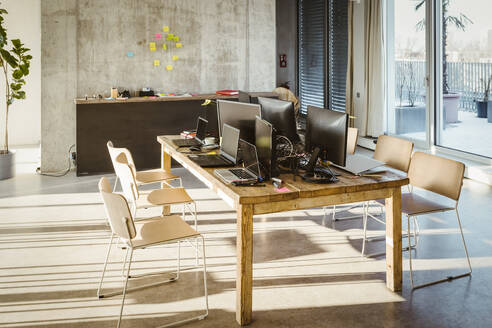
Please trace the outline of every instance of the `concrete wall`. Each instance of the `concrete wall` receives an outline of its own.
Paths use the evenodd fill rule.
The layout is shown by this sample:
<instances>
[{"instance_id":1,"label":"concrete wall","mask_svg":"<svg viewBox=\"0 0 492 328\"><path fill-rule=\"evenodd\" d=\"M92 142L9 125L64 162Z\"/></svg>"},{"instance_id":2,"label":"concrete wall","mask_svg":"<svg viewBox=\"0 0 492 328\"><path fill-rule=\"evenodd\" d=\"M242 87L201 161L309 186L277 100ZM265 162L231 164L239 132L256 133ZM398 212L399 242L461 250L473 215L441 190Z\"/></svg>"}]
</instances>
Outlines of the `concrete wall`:
<instances>
[{"instance_id":1,"label":"concrete wall","mask_svg":"<svg viewBox=\"0 0 492 328\"><path fill-rule=\"evenodd\" d=\"M5 25L7 29L7 35L10 40L18 38L24 43L27 48L31 49L30 53L33 57L31 62L30 73L25 79L26 83L23 89L26 93L26 100L15 100L9 111L9 146L15 148L16 145L26 145L39 144L41 136L41 40L41 7L40 0L3 0L1 7L6 9L8 13L5 18ZM5 108L5 84L3 76L0 80L0 147L3 147Z\"/></svg>"},{"instance_id":2,"label":"concrete wall","mask_svg":"<svg viewBox=\"0 0 492 328\"><path fill-rule=\"evenodd\" d=\"M48 172L65 168L68 148L75 143L75 114L74 97L95 94L109 95L110 88L115 86L121 89L138 90L146 86L162 92L194 92L201 93L214 92L219 89L240 89L248 91L268 91L275 88L275 0L119 0L100 1L96 0L44 0L42 4L42 43L43 55L42 90L43 94L42 115L42 169ZM166 52L159 49L155 52L149 52L149 42L154 41L154 33L161 32L163 26L170 26L172 32L180 36L184 48ZM171 55L179 55L179 60L174 65L174 71L165 71L165 65L172 62ZM155 59L161 60L161 67L152 66ZM127 51L133 51L135 55L132 59L126 56Z\"/></svg>"},{"instance_id":3,"label":"concrete wall","mask_svg":"<svg viewBox=\"0 0 492 328\"><path fill-rule=\"evenodd\" d=\"M298 20L297 15L297 0L277 0L276 14L277 20L276 24L277 30L277 54L276 58L277 72L277 85L285 82L290 81L289 87L294 94L297 94L297 24ZM279 65L279 54L287 54L287 67L282 69Z\"/></svg>"}]
</instances>

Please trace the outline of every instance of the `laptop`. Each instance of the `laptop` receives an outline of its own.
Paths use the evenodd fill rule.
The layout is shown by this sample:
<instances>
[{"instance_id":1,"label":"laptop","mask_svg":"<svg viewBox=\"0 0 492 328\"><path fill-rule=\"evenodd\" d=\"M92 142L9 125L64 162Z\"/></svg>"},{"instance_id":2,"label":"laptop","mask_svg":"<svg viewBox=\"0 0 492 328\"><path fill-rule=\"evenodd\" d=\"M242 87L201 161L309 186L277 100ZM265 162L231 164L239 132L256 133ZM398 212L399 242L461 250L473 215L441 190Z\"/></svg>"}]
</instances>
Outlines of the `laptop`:
<instances>
[{"instance_id":1,"label":"laptop","mask_svg":"<svg viewBox=\"0 0 492 328\"><path fill-rule=\"evenodd\" d=\"M173 142L178 148L181 147L186 147L199 146L203 145L206 134L206 132L208 121L202 117L198 117L197 124L196 132L196 136L192 139L179 139L173 140Z\"/></svg>"},{"instance_id":2,"label":"laptop","mask_svg":"<svg viewBox=\"0 0 492 328\"><path fill-rule=\"evenodd\" d=\"M369 170L385 165L385 163L366 156L361 155L357 154L347 154L346 159L346 165L342 167L332 163L331 165L339 168L349 172L355 175L359 175ZM385 170L382 168L381 172ZM374 171L370 173L375 173Z\"/></svg>"},{"instance_id":3,"label":"laptop","mask_svg":"<svg viewBox=\"0 0 492 328\"><path fill-rule=\"evenodd\" d=\"M229 184L248 184L257 182L259 177L259 166L257 154L255 146L243 140L241 140L242 147L243 151L242 156L244 168L218 169L214 170L214 174L226 183Z\"/></svg>"},{"instance_id":4,"label":"laptop","mask_svg":"<svg viewBox=\"0 0 492 328\"><path fill-rule=\"evenodd\" d=\"M202 167L221 167L232 166L236 165L237 159L239 140L240 131L230 125L224 124L223 129L222 140L220 148L219 155L214 155L200 154L196 155L192 154L187 157Z\"/></svg>"}]
</instances>

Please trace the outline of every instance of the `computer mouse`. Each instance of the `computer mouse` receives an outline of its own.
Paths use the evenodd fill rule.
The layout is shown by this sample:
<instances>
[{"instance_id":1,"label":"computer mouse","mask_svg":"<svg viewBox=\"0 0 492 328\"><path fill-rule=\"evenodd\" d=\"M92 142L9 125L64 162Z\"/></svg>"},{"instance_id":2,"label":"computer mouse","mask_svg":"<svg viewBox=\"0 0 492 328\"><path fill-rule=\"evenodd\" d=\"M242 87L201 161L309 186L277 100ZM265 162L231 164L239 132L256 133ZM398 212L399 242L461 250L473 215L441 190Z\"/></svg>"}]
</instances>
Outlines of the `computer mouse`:
<instances>
[{"instance_id":1,"label":"computer mouse","mask_svg":"<svg viewBox=\"0 0 492 328\"><path fill-rule=\"evenodd\" d=\"M192 151L201 151L201 148L198 146L191 146L189 149Z\"/></svg>"}]
</instances>

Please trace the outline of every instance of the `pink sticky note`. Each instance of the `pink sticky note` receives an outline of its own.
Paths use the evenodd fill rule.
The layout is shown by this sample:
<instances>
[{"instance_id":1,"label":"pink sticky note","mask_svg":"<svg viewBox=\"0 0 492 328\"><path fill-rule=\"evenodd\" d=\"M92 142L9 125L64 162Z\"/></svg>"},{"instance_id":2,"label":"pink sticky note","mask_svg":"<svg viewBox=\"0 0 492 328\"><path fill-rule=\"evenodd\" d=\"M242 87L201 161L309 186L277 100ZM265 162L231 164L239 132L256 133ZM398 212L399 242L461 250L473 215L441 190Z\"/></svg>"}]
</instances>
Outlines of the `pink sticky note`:
<instances>
[{"instance_id":1,"label":"pink sticky note","mask_svg":"<svg viewBox=\"0 0 492 328\"><path fill-rule=\"evenodd\" d=\"M287 192L291 192L291 190L286 187L281 187L283 188L276 188L275 191L278 192L282 193Z\"/></svg>"},{"instance_id":2,"label":"pink sticky note","mask_svg":"<svg viewBox=\"0 0 492 328\"><path fill-rule=\"evenodd\" d=\"M162 36L161 33L155 33L155 39L161 39Z\"/></svg>"}]
</instances>

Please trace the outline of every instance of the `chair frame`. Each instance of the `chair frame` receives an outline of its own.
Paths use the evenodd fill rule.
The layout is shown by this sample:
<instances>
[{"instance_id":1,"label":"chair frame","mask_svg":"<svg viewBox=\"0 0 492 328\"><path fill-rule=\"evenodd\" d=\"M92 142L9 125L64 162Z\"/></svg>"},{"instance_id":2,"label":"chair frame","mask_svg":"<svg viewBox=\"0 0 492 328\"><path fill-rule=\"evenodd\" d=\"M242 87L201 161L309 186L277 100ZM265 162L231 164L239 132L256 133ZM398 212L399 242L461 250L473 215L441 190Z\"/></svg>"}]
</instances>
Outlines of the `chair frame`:
<instances>
[{"instance_id":1,"label":"chair frame","mask_svg":"<svg viewBox=\"0 0 492 328\"><path fill-rule=\"evenodd\" d=\"M122 290L103 294L102 291L104 277L112 247L115 237L119 237L120 241L123 239L113 231L112 223L111 225L111 235L101 276L97 291L97 295L98 299L107 298L118 295L122 295L122 299L117 326L119 328L121 325L126 294L128 292L136 291L176 281L179 279L181 268L181 253L180 251L181 241L188 241L194 238L198 243L198 239L201 239L201 255L203 263L203 277L205 304L205 312L197 316L160 326L159 328L169 327L197 320L202 320L208 316L209 311L207 285L206 268L205 243L204 237L200 234L192 236L169 240L165 240L161 242L150 244L152 245L145 244L138 246L133 245L131 241L132 237L127 223L125 232L130 239L125 241L126 249L122 270L123 276L125 280L124 285ZM160 281L131 288L127 288L129 279L155 275L163 273L169 273L169 271L152 272L139 275L130 275L130 273L134 250L174 243L177 243L177 264L176 275L169 279ZM130 218L122 218L126 223L133 221L133 217L128 207L128 203L122 195L117 195L123 199ZM128 260L128 268L125 267Z\"/></svg>"}]
</instances>

